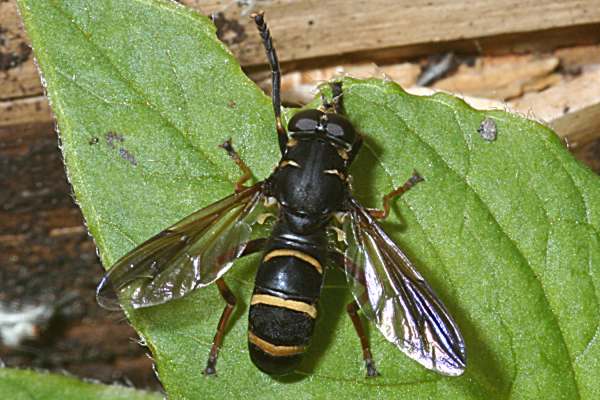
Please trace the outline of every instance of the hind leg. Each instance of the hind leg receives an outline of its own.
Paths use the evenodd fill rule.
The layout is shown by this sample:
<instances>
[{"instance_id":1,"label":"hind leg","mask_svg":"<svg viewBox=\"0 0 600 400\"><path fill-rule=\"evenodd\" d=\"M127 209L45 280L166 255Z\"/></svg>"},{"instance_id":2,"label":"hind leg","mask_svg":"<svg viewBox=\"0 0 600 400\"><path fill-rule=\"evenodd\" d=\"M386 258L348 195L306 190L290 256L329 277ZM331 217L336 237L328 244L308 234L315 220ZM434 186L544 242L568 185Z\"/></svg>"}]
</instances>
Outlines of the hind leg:
<instances>
[{"instance_id":1,"label":"hind leg","mask_svg":"<svg viewBox=\"0 0 600 400\"><path fill-rule=\"evenodd\" d=\"M237 299L233 293L222 278L220 278L215 282L223 299L225 300L226 304L219 321L216 334L215 334L205 369L204 368L203 374L209 376L216 376L216 367L219 351L221 347L225 332L232 315ZM241 257L260 251L262 251L266 242L266 239L256 239L247 243L243 252L240 256Z\"/></svg>"},{"instance_id":2,"label":"hind leg","mask_svg":"<svg viewBox=\"0 0 600 400\"><path fill-rule=\"evenodd\" d=\"M226 304L221 316L209 355L206 367L203 372L204 375L216 375L216 365L219 351L221 346L225 331L237 301L236 297L231 291L222 278L219 278L216 282L221 295L226 302Z\"/></svg>"},{"instance_id":3,"label":"hind leg","mask_svg":"<svg viewBox=\"0 0 600 400\"><path fill-rule=\"evenodd\" d=\"M366 377L375 377L380 375L375 366L368 339L366 335L363 323L358 313L360 309L359 305L356 300L354 300L346 306L346 310L352 322L360 342L366 370ZM347 260L343 253L333 250L335 251L330 251L328 256L334 265L343 270L350 276L357 276L358 281L364 281L364 275L355 270L357 268L352 266L353 264Z\"/></svg>"}]
</instances>

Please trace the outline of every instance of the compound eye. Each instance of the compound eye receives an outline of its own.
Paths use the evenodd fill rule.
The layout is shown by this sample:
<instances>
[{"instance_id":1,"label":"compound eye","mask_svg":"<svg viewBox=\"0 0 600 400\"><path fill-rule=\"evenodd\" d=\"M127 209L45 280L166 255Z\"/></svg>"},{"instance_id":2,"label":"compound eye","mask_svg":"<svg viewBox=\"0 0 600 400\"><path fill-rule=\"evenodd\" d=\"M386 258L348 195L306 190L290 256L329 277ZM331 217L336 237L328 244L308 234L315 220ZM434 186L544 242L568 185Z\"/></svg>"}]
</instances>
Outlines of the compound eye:
<instances>
[{"instance_id":1,"label":"compound eye","mask_svg":"<svg viewBox=\"0 0 600 400\"><path fill-rule=\"evenodd\" d=\"M328 123L327 126L327 133L331 136L337 138L342 138L344 135L344 129L340 124L334 123Z\"/></svg>"},{"instance_id":2,"label":"compound eye","mask_svg":"<svg viewBox=\"0 0 600 400\"><path fill-rule=\"evenodd\" d=\"M319 123L320 119L323 114L321 111L312 109L314 110L306 110L296 113L288 123L288 130L291 132L314 131L316 130Z\"/></svg>"},{"instance_id":3,"label":"compound eye","mask_svg":"<svg viewBox=\"0 0 600 400\"><path fill-rule=\"evenodd\" d=\"M341 140L349 144L353 144L356 136L354 129L352 125L349 121L344 118L337 117L335 118L330 118L327 124L326 128L328 136L335 139Z\"/></svg>"}]
</instances>

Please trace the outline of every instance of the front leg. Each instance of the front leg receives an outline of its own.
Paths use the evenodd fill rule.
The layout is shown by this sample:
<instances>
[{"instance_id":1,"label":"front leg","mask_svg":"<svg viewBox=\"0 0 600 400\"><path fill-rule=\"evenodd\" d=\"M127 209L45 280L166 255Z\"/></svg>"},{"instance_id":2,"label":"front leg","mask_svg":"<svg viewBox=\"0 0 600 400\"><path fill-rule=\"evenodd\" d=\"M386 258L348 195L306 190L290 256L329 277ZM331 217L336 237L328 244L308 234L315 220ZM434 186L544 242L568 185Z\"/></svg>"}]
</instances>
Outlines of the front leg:
<instances>
[{"instance_id":1,"label":"front leg","mask_svg":"<svg viewBox=\"0 0 600 400\"><path fill-rule=\"evenodd\" d=\"M240 157L233 147L232 143L231 138L222 143L219 147L223 148L242 171L243 174L238 180L235 184L235 192L238 193L244 190L246 188L242 185L252 178L252 172L246 164Z\"/></svg>"},{"instance_id":2,"label":"front leg","mask_svg":"<svg viewBox=\"0 0 600 400\"><path fill-rule=\"evenodd\" d=\"M413 175L401 186L397 188L389 193L383 196L382 200L383 204L383 209L368 209L371 216L378 219L385 219L389 215L390 207L391 200L402 195L418 183L424 180L416 171L413 171Z\"/></svg>"}]
</instances>

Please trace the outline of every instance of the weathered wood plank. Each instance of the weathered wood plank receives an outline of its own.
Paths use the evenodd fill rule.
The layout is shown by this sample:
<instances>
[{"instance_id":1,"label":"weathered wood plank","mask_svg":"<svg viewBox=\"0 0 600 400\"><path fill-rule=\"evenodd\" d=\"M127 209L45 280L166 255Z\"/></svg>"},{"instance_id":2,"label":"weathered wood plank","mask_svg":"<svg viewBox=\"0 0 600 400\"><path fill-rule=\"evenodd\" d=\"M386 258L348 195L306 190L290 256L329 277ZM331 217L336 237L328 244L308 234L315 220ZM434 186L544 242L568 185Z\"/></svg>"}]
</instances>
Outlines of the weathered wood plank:
<instances>
[{"instance_id":1,"label":"weathered wood plank","mask_svg":"<svg viewBox=\"0 0 600 400\"><path fill-rule=\"evenodd\" d=\"M600 138L598 138L582 146L572 150L576 158L584 163L594 171L598 174L600 174Z\"/></svg>"},{"instance_id":2,"label":"weathered wood plank","mask_svg":"<svg viewBox=\"0 0 600 400\"><path fill-rule=\"evenodd\" d=\"M530 114L534 117L547 122L557 133L567 138L571 146L575 147L583 145L600 137L600 68L584 71L578 76L572 79L566 80L554 86L540 92L527 94L520 99L511 102L511 108L521 112Z\"/></svg>"},{"instance_id":3,"label":"weathered wood plank","mask_svg":"<svg viewBox=\"0 0 600 400\"><path fill-rule=\"evenodd\" d=\"M455 93L464 93L473 96L502 100L512 99L521 96L530 89L543 89L553 83L559 82L562 76L553 73L560 64L560 58L550 55L524 55L496 57L482 57L475 60L472 66L465 64L460 65L457 71L449 76L440 80L433 85L434 88Z\"/></svg>"},{"instance_id":4,"label":"weathered wood plank","mask_svg":"<svg viewBox=\"0 0 600 400\"><path fill-rule=\"evenodd\" d=\"M467 1L463 0L380 0L364 3L354 0L327 0L321 1L287 0L255 2L256 6L266 10L281 60L285 63L295 62L331 65L343 61L369 60L381 63L387 60L452 50L460 52L484 53L498 51L523 51L569 44L600 42L600 8L597 0L502 0L498 1L484 0ZM13 0L0 2L0 58L4 60L4 66L0 65L0 99L13 98L41 94L42 91ZM224 28L222 36L241 63L248 66L265 64L263 50L251 21L234 0L181 0L206 15L225 10L222 19L216 24Z\"/></svg>"},{"instance_id":5,"label":"weathered wood plank","mask_svg":"<svg viewBox=\"0 0 600 400\"><path fill-rule=\"evenodd\" d=\"M9 1L0 1L0 100L39 94L42 92L38 75L37 70L33 62L33 55L29 46L29 42L22 28L20 20L14 0Z\"/></svg>"},{"instance_id":6,"label":"weathered wood plank","mask_svg":"<svg viewBox=\"0 0 600 400\"><path fill-rule=\"evenodd\" d=\"M3 309L9 307L13 313L25 306L48 306L52 311L52 318L46 323L39 322L34 337L22 346L15 348L0 342L0 358L7 367L38 368L69 373L110 383L121 378L142 387L159 388L152 370L152 363L144 353L144 349L129 339L137 335L125 321L122 313L108 313L96 304L94 289L104 271L96 255L96 248L83 223L80 211L71 196L71 189L67 182L56 135L51 123L33 125L29 124L0 128L0 304Z\"/></svg>"},{"instance_id":7,"label":"weathered wood plank","mask_svg":"<svg viewBox=\"0 0 600 400\"><path fill-rule=\"evenodd\" d=\"M45 96L36 96L12 100L0 101L0 128L15 126L30 123L50 123L53 119L48 101Z\"/></svg>"},{"instance_id":8,"label":"weathered wood plank","mask_svg":"<svg viewBox=\"0 0 600 400\"><path fill-rule=\"evenodd\" d=\"M482 38L501 35L542 31L600 23L600 8L597 0L378 0L367 2L355 0L282 0L266 2L256 2L256 8L264 9L276 43L279 56L282 62L382 49L408 47L422 44L469 40L475 42ZM234 1L206 0L185 0L181 2L209 14L224 10L224 15L231 21L239 23L229 34L238 40L232 40L231 48L244 65L262 64L266 61L254 28L248 17L239 15L244 9L234 5ZM600 30L595 30L595 39L600 41Z\"/></svg>"},{"instance_id":9,"label":"weathered wood plank","mask_svg":"<svg viewBox=\"0 0 600 400\"><path fill-rule=\"evenodd\" d=\"M473 106L484 108L503 108L510 109L546 122L562 136L567 138L572 146L582 145L600 136L600 69L589 67L575 77L562 77L553 71L557 64L556 58L549 56L539 57L524 56L514 57L485 58L476 62L475 66L464 68L449 78L440 81L435 87L470 96L492 98L504 100L520 95L543 80L551 80L553 85L544 90L531 90L522 97L518 97L507 103L483 101L476 102ZM0 131L13 129L17 126L52 122L52 116L47 100L43 95L29 98L0 102ZM333 67L286 74L283 78L284 98L293 103L305 103L314 97L316 84L330 79L341 72ZM420 70L417 64L402 63L381 67L371 64L348 66L343 72L357 77L388 76L408 87L413 86ZM507 75L516 74L514 79L503 80L498 77L499 72ZM270 80L264 82L268 90ZM554 81L561 78L559 84ZM508 72L512 65L513 72Z\"/></svg>"}]
</instances>

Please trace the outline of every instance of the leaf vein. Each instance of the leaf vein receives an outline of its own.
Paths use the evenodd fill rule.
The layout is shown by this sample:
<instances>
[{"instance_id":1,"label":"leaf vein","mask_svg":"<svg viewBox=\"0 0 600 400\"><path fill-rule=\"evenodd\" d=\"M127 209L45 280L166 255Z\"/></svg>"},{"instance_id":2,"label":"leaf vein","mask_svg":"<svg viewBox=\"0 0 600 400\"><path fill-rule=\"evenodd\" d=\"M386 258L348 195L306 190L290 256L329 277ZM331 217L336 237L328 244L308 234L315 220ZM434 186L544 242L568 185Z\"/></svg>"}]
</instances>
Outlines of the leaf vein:
<instances>
[{"instance_id":1,"label":"leaf vein","mask_svg":"<svg viewBox=\"0 0 600 400\"><path fill-rule=\"evenodd\" d=\"M393 109L385 103L378 103L360 94L356 93L355 95L362 98L367 103L371 103L387 110L397 117L407 128L408 132L414 136L440 160L451 171L462 180L466 187L471 191L486 210L499 230L508 240L522 261L521 265L525 265L540 286L544 301L554 323L557 327L560 338L568 355L567 359L572 373L575 391L580 400L581 396L572 357L560 324L558 320L557 315L553 312L543 284L540 278L535 272L528 260L512 238L506 233L502 226L491 211L490 207L486 204L476 191L469 185L468 181L450 166L436 149L428 143L422 138L417 133L397 111ZM445 105L451 109L451 107L443 102L437 102ZM373 86L376 90L381 91L379 87Z\"/></svg>"},{"instance_id":2,"label":"leaf vein","mask_svg":"<svg viewBox=\"0 0 600 400\"><path fill-rule=\"evenodd\" d=\"M52 0L50 3L64 18L80 32L85 41L89 43L104 58L108 64L115 72L120 80L129 87L131 91L139 96L143 101L142 106L146 106L150 110L154 112L169 126L176 132L180 134L192 149L200 155L205 160L211 164L216 171L223 171L211 157L202 148L195 145L190 138L189 135L184 132L172 121L154 104L150 100L147 94L141 89L136 86L132 80L127 78L123 71L121 71L111 57L110 58L104 49L94 42L91 38L91 34L87 34L79 24L75 22L75 19L66 11L57 4L56 0ZM222 175L228 182L234 183L233 179L223 172Z\"/></svg>"}]
</instances>

